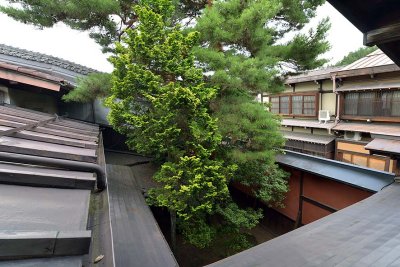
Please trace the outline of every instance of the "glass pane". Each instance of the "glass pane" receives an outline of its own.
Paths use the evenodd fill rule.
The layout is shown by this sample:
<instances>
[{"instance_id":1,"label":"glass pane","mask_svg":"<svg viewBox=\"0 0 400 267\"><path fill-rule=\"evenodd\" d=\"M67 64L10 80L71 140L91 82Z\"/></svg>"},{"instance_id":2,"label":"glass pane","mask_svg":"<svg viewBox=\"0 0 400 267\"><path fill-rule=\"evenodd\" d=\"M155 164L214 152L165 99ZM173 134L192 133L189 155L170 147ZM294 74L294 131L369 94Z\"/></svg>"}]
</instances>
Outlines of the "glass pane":
<instances>
[{"instance_id":1,"label":"glass pane","mask_svg":"<svg viewBox=\"0 0 400 267\"><path fill-rule=\"evenodd\" d=\"M271 97L271 112L277 114L279 114L279 97Z\"/></svg>"},{"instance_id":2,"label":"glass pane","mask_svg":"<svg viewBox=\"0 0 400 267\"><path fill-rule=\"evenodd\" d=\"M316 114L315 107L316 103L315 98L315 96L304 96L304 114L307 115L314 115Z\"/></svg>"},{"instance_id":3,"label":"glass pane","mask_svg":"<svg viewBox=\"0 0 400 267\"><path fill-rule=\"evenodd\" d=\"M359 95L358 93L346 93L344 97L344 111L345 115L357 115L357 111Z\"/></svg>"},{"instance_id":4,"label":"glass pane","mask_svg":"<svg viewBox=\"0 0 400 267\"><path fill-rule=\"evenodd\" d=\"M295 114L303 114L303 96L292 96L292 113Z\"/></svg>"},{"instance_id":5,"label":"glass pane","mask_svg":"<svg viewBox=\"0 0 400 267\"><path fill-rule=\"evenodd\" d=\"M395 91L393 92L392 93L391 111L391 116L400 116L400 91Z\"/></svg>"},{"instance_id":6,"label":"glass pane","mask_svg":"<svg viewBox=\"0 0 400 267\"><path fill-rule=\"evenodd\" d=\"M281 96L280 99L280 113L283 114L289 114L289 96Z\"/></svg>"},{"instance_id":7,"label":"glass pane","mask_svg":"<svg viewBox=\"0 0 400 267\"><path fill-rule=\"evenodd\" d=\"M358 112L357 116L358 115L363 116L370 116L374 115L374 111L375 109L378 113L380 109L381 111L382 104L381 99L378 99L376 93L374 92L362 92L364 93L359 93Z\"/></svg>"}]
</instances>

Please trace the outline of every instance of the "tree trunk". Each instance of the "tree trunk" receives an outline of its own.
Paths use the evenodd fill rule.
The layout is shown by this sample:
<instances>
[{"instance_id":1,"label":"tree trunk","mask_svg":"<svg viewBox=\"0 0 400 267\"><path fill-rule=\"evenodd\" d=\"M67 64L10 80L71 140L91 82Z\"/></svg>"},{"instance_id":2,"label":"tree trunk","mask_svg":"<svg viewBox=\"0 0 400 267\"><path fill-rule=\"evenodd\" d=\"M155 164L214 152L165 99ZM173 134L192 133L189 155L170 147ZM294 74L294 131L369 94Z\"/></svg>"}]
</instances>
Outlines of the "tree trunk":
<instances>
[{"instance_id":1,"label":"tree trunk","mask_svg":"<svg viewBox=\"0 0 400 267\"><path fill-rule=\"evenodd\" d=\"M171 232L171 248L173 253L176 253L176 211L172 210L170 210L170 214Z\"/></svg>"}]
</instances>

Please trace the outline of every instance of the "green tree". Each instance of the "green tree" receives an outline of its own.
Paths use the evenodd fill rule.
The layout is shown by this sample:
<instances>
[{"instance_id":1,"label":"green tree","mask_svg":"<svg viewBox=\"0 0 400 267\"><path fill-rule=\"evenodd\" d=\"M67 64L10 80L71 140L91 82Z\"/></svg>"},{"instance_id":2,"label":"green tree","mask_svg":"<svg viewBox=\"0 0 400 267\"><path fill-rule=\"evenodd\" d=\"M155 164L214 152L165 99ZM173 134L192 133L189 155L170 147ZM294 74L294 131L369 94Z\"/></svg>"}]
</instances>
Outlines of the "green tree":
<instances>
[{"instance_id":1,"label":"green tree","mask_svg":"<svg viewBox=\"0 0 400 267\"><path fill-rule=\"evenodd\" d=\"M99 97L104 98L110 94L111 82L111 75L108 73L91 73L86 76L82 76L77 78L77 83L76 88L67 94L63 96L63 100L67 102L79 102L84 103L92 101Z\"/></svg>"},{"instance_id":2,"label":"green tree","mask_svg":"<svg viewBox=\"0 0 400 267\"><path fill-rule=\"evenodd\" d=\"M166 162L154 178L165 184L163 188L149 192L154 204L170 208L172 221L177 216L178 226L190 242L200 247L208 246L217 233L233 233L233 242L245 243L239 229L254 227L261 217L260 211L239 208L232 200L227 189L227 184L231 179L252 187L256 196L265 201L279 204L287 187L284 174L275 163L275 155L283 144L283 139L279 132L279 118L266 111L266 107L254 101L255 94L266 92L277 92L283 87L279 78L286 66L296 70L312 69L321 65L326 61L318 57L330 47L324 39L329 23L325 20L306 34L296 34L315 14L316 9L324 0L241 0L219 1L206 0L162 1L93 0L83 1L73 0L53 1L7 0L22 5L16 8L2 7L2 11L20 21L44 27L50 27L58 22L63 22L75 29L91 31L91 37L103 47L103 51L111 51L114 55L111 60L114 66L111 96L106 100L111 109L110 121L116 129L128 136L128 146L140 152L153 155ZM78 83L83 90L68 99L82 101L93 96L93 92L105 92L97 83L93 83L95 89L88 83ZM180 28L175 26L178 21L186 22L196 17L196 27L183 34ZM191 50L197 41L200 45L194 51L196 60ZM285 42L284 37L294 33L294 37ZM206 85L203 81L203 74L207 74ZM220 226L211 223L216 218ZM121 44L114 47L115 40Z\"/></svg>"},{"instance_id":3,"label":"green tree","mask_svg":"<svg viewBox=\"0 0 400 267\"><path fill-rule=\"evenodd\" d=\"M90 31L90 36L102 47L104 52L108 52L113 51L115 42L120 41L127 29L131 29L136 27L138 20L138 16L133 8L141 1L137 0L50 0L5 0L13 5L5 6L0 6L0 11L21 22L34 25L41 28L54 26L57 22L62 22L74 29L86 31ZM204 6L207 0L183 0L185 1L172 0L171 2L177 7L177 12L173 15L177 21L183 18L197 16Z\"/></svg>"},{"instance_id":4,"label":"green tree","mask_svg":"<svg viewBox=\"0 0 400 267\"><path fill-rule=\"evenodd\" d=\"M337 66L345 66L350 64L360 59L377 50L378 48L375 46L371 47L361 47L358 49L354 51L350 52L345 56L338 62L334 65Z\"/></svg>"},{"instance_id":5,"label":"green tree","mask_svg":"<svg viewBox=\"0 0 400 267\"><path fill-rule=\"evenodd\" d=\"M195 66L195 59L191 51L198 38L198 32L183 34L179 27L171 24L173 8L169 0L144 0L133 8L139 22L135 29L128 29L120 44L116 45L115 55L109 60L114 64L113 79L111 94L106 100L106 104L110 109L109 120L113 127L127 136L129 147L141 153L150 154L165 162L154 178L163 184L162 188L149 191L150 201L154 205L167 207L171 214L172 233L175 233L175 222L176 218L179 227L190 242L199 247L203 247L210 244L216 233L215 227L207 221L212 215L219 214L230 224L239 227L251 225L250 221L259 217L259 213L249 211L250 217L237 221L223 214L228 214L227 210L241 211L232 201L228 189L228 182L236 168L234 164L228 165L214 157L215 151L221 142L221 137L217 132L216 120L209 114L209 103L215 96L215 89L204 84L202 70ZM172 240L174 245L174 234Z\"/></svg>"},{"instance_id":6,"label":"green tree","mask_svg":"<svg viewBox=\"0 0 400 267\"><path fill-rule=\"evenodd\" d=\"M329 23L326 19L320 22L315 30L310 30L307 34L297 33L315 14L315 9L325 1L319 0L306 1L294 0L232 0L230 1L214 1L198 20L195 29L200 32L200 44L194 51L205 73L209 73L208 81L210 85L218 88L218 94L212 105L214 115L218 120L219 131L224 141L218 152L218 157L231 164L236 164L238 168L234 176L234 180L251 187L255 196L269 203L280 203L283 195L287 190L285 175L275 163L275 154L282 146L284 141L279 131L280 125L279 118L266 110L264 105L254 101L255 94L277 92L283 87L279 77L283 71L282 65L289 66L295 70L313 69L327 62L319 56L330 48L325 38ZM295 33L293 38L286 42L282 41L286 34L292 34Z\"/></svg>"}]
</instances>

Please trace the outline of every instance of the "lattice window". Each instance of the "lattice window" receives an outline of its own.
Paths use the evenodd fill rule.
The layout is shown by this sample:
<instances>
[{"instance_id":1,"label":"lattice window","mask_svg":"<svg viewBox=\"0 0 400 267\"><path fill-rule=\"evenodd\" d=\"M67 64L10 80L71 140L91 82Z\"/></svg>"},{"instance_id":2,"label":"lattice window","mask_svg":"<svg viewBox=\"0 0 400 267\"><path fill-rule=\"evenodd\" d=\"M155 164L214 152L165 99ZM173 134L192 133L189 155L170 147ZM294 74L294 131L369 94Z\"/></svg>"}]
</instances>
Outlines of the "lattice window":
<instances>
[{"instance_id":1,"label":"lattice window","mask_svg":"<svg viewBox=\"0 0 400 267\"><path fill-rule=\"evenodd\" d=\"M281 113L279 111L279 97L272 97L270 98L271 104L271 112L277 114Z\"/></svg>"},{"instance_id":2,"label":"lattice window","mask_svg":"<svg viewBox=\"0 0 400 267\"><path fill-rule=\"evenodd\" d=\"M271 110L273 113L285 115L310 116L317 116L317 98L318 94L314 93L310 94L310 93L301 94L295 93L297 94L288 94L272 96L270 98L271 106Z\"/></svg>"},{"instance_id":3,"label":"lattice window","mask_svg":"<svg viewBox=\"0 0 400 267\"><path fill-rule=\"evenodd\" d=\"M289 114L289 96L282 96L281 95L279 104L280 106L280 112L278 113L283 114Z\"/></svg>"},{"instance_id":4,"label":"lattice window","mask_svg":"<svg viewBox=\"0 0 400 267\"><path fill-rule=\"evenodd\" d=\"M304 96L304 102L303 106L304 106L303 110L303 114L307 115L311 115L316 114L316 109L315 111L316 105L316 99L315 95L313 96Z\"/></svg>"},{"instance_id":5,"label":"lattice window","mask_svg":"<svg viewBox=\"0 0 400 267\"><path fill-rule=\"evenodd\" d=\"M296 96L292 96L292 114L300 115L303 114L303 96L301 95L294 95Z\"/></svg>"},{"instance_id":6,"label":"lattice window","mask_svg":"<svg viewBox=\"0 0 400 267\"><path fill-rule=\"evenodd\" d=\"M346 93L344 96L344 115L358 116L379 117L395 117L400 116L400 91L374 91L370 92L356 92Z\"/></svg>"}]
</instances>

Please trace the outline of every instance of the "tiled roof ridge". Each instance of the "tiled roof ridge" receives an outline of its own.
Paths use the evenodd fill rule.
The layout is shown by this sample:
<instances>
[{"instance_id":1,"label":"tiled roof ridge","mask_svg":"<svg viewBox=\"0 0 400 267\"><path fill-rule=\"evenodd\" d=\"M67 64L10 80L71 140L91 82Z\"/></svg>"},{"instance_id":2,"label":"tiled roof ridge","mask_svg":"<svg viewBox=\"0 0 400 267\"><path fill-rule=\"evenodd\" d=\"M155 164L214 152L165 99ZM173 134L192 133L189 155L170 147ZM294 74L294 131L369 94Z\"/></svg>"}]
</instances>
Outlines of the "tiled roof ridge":
<instances>
[{"instance_id":1,"label":"tiled roof ridge","mask_svg":"<svg viewBox=\"0 0 400 267\"><path fill-rule=\"evenodd\" d=\"M15 47L6 45L0 43L0 54L2 54L20 58L27 60L45 63L56 66L78 73L85 75L95 72L99 72L99 71L64 59L49 55Z\"/></svg>"}]
</instances>

